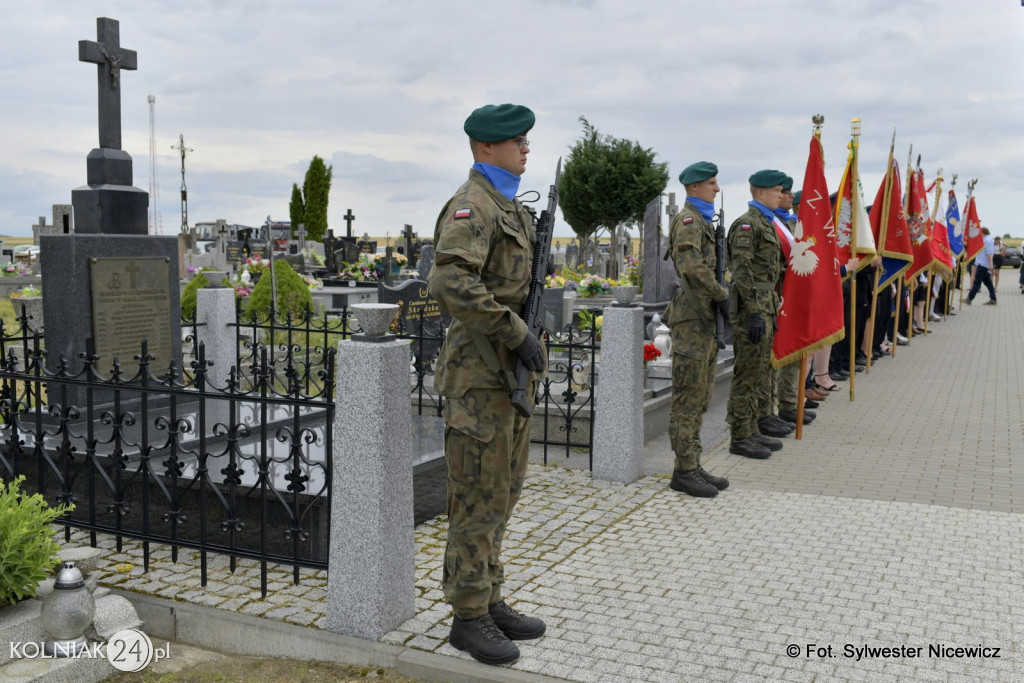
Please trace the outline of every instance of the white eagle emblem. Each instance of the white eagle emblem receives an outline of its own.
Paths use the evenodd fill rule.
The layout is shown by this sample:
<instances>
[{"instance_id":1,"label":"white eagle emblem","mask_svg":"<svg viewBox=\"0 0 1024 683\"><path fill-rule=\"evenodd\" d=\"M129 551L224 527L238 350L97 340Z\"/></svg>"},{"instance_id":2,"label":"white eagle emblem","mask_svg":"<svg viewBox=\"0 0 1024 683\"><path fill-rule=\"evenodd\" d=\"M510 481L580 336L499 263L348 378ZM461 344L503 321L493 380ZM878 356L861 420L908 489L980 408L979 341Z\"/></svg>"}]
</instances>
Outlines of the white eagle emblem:
<instances>
[{"instance_id":1,"label":"white eagle emblem","mask_svg":"<svg viewBox=\"0 0 1024 683\"><path fill-rule=\"evenodd\" d=\"M851 242L852 208L850 200L844 197L840 205L839 222L837 226L837 247L844 248L849 246Z\"/></svg>"},{"instance_id":2,"label":"white eagle emblem","mask_svg":"<svg viewBox=\"0 0 1024 683\"><path fill-rule=\"evenodd\" d=\"M795 275L806 276L812 274L818 265L819 258L811 249L816 243L813 237L803 241L803 229L802 224L799 220L796 224L793 235L796 241L793 245L790 258L790 268Z\"/></svg>"},{"instance_id":3,"label":"white eagle emblem","mask_svg":"<svg viewBox=\"0 0 1024 683\"><path fill-rule=\"evenodd\" d=\"M954 229L954 234L957 238L962 237L963 229L958 219L954 217L949 218L949 223L953 225Z\"/></svg>"},{"instance_id":4,"label":"white eagle emblem","mask_svg":"<svg viewBox=\"0 0 1024 683\"><path fill-rule=\"evenodd\" d=\"M979 225L972 221L968 221L968 234L970 238L976 238L980 233Z\"/></svg>"}]
</instances>

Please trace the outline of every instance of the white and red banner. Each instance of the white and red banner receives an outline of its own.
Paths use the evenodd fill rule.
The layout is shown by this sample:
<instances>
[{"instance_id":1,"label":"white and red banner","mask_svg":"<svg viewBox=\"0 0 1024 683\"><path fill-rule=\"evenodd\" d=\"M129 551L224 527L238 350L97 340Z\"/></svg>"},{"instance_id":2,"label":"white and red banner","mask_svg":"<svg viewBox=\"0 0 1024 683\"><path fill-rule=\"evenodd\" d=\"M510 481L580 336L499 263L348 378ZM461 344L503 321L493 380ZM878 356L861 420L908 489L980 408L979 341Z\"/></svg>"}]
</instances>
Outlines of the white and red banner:
<instances>
[{"instance_id":1,"label":"white and red banner","mask_svg":"<svg viewBox=\"0 0 1024 683\"><path fill-rule=\"evenodd\" d=\"M824 171L823 156L819 139L812 136L808 160L803 182L800 206L782 289L782 300L772 350L772 362L776 367L790 363L813 351L841 340L845 334L842 289L832 212Z\"/></svg>"}]
</instances>

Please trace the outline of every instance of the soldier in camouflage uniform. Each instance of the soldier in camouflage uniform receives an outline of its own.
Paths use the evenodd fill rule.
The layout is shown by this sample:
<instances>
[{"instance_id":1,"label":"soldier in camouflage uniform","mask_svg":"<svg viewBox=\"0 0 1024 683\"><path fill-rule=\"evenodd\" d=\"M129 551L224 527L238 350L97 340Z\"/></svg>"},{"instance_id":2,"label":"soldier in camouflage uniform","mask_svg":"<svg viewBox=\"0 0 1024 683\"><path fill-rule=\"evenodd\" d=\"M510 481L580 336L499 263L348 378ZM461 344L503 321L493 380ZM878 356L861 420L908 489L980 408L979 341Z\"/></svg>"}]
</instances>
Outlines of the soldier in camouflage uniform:
<instances>
[{"instance_id":1,"label":"soldier in camouflage uniform","mask_svg":"<svg viewBox=\"0 0 1024 683\"><path fill-rule=\"evenodd\" d=\"M717 181L718 166L709 162L698 162L687 167L679 176L687 195L683 208L674 218L670 228L669 249L680 283L665 313L671 330L672 348L672 397L669 432L675 460L671 489L699 497L714 497L729 484L727 479L709 474L701 467L702 448L700 434L703 416L710 403L717 368L716 315L721 314L728 320L728 290L716 280L717 258L714 229L710 222L714 214L714 199L720 190Z\"/></svg>"},{"instance_id":2,"label":"soldier in camouflage uniform","mask_svg":"<svg viewBox=\"0 0 1024 683\"><path fill-rule=\"evenodd\" d=\"M536 120L532 111L520 105L487 105L474 111L464 124L475 160L468 179L442 209L435 231L435 264L429 276L429 291L454 318L436 362L435 386L445 398L445 454L448 467L448 509L449 525L443 575L443 590L455 613L448 641L455 647L488 664L510 663L519 657L518 647L510 641L541 637L546 627L542 621L513 611L502 599L503 567L500 557L503 534L522 491L528 458L531 420L517 414L509 399L517 357L532 371L527 396L533 396L536 379L545 368L546 354L539 340L529 333L520 313L528 294L536 235L533 216L515 197L530 145L525 136Z\"/></svg>"},{"instance_id":3,"label":"soldier in camouflage uniform","mask_svg":"<svg viewBox=\"0 0 1024 683\"><path fill-rule=\"evenodd\" d=\"M727 411L727 421L731 430L730 453L761 459L770 457L772 451L781 449L783 444L760 431L771 424L759 419L762 407L771 404L772 372L770 357L775 321L780 301L777 288L785 268L781 246L773 224L774 212L781 200L781 188L786 176L781 171L761 170L749 177L752 198L750 208L731 225L727 241L727 257L733 284L730 294L735 359ZM781 430L787 425L779 420L777 429Z\"/></svg>"}]
</instances>

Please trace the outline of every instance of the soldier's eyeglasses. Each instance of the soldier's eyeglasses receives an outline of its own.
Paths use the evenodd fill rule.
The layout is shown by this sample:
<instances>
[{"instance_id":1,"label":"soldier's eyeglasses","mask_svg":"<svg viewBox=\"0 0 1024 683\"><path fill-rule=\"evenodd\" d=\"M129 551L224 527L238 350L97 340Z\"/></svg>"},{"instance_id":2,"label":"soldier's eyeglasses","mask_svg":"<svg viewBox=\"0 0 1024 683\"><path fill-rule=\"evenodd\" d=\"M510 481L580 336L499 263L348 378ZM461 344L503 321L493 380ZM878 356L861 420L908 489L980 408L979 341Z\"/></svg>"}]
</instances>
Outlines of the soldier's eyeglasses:
<instances>
[{"instance_id":1,"label":"soldier's eyeglasses","mask_svg":"<svg viewBox=\"0 0 1024 683\"><path fill-rule=\"evenodd\" d=\"M525 148L529 148L530 142L526 137L522 136L518 136L511 139L516 143L518 147L519 151L524 151Z\"/></svg>"}]
</instances>

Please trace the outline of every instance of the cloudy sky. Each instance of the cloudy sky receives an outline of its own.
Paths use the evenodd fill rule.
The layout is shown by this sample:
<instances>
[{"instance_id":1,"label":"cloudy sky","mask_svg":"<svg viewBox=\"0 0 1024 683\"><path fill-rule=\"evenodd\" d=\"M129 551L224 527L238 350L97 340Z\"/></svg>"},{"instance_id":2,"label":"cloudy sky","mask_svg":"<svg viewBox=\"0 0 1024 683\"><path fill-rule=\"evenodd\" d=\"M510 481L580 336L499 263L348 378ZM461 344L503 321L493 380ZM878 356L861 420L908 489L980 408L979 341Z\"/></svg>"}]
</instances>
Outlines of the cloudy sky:
<instances>
[{"instance_id":1,"label":"cloudy sky","mask_svg":"<svg viewBox=\"0 0 1024 683\"><path fill-rule=\"evenodd\" d=\"M455 0L259 0L3 1L0 60L2 154L0 158L0 234L31 235L31 225L85 182L85 157L97 143L96 66L78 62L78 40L95 40L97 16L120 20L121 45L138 52L138 71L122 73L123 147L133 156L136 187L149 188L149 95L154 95L159 215L164 235L180 229L180 159L172 148L181 133L193 151L186 160L190 223L219 219L255 226L269 217L286 221L292 183L300 183L314 153L334 166L329 220L336 233L344 232L343 214L351 207L357 233L396 235L406 223L428 236L440 207L463 180L471 160L461 124L472 109L484 103L522 102L538 114L523 189L547 190L557 161L581 134L580 115L606 134L638 141L670 165L669 191L683 193L676 176L691 161L717 162L729 221L745 210L747 176L758 168L777 167L802 181L813 114L822 113L829 188L838 185L853 116L862 118L861 171L868 202L878 187L894 128L897 159L904 168L910 144L930 177L942 166L948 181L957 172L961 203L967 179L976 176L980 218L997 233L1024 236L1020 206L1024 182L1024 9L1017 0L803 0L757 1L525 0L509 3ZM562 222L555 235L572 234Z\"/></svg>"}]
</instances>

